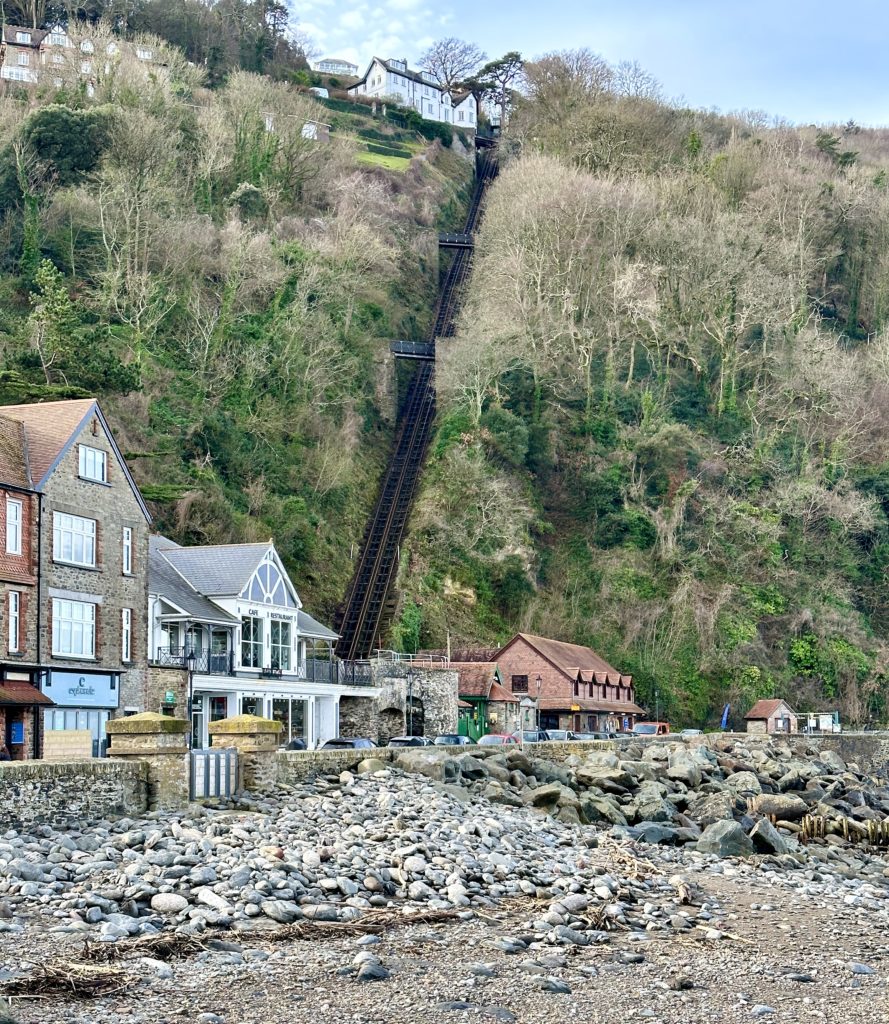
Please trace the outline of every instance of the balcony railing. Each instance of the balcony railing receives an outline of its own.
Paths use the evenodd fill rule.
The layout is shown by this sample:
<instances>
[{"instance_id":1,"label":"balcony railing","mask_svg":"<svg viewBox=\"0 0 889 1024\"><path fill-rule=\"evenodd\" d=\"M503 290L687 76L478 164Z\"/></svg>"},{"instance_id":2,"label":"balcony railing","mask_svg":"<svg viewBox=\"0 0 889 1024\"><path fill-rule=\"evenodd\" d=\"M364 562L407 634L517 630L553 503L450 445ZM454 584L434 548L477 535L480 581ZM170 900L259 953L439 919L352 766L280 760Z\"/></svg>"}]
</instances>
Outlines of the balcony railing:
<instances>
[{"instance_id":1,"label":"balcony railing","mask_svg":"<svg viewBox=\"0 0 889 1024\"><path fill-rule=\"evenodd\" d=\"M285 670L276 666L260 668L260 678L271 679L295 678L303 681L355 686L371 686L373 682L370 664L366 662L344 662L338 659L325 659L307 658L303 663L296 666L294 670ZM155 662L159 666L187 669L192 668L196 674L231 676L237 675L233 651L214 653L206 651L195 652L193 665L190 665L188 648L158 647Z\"/></svg>"}]
</instances>

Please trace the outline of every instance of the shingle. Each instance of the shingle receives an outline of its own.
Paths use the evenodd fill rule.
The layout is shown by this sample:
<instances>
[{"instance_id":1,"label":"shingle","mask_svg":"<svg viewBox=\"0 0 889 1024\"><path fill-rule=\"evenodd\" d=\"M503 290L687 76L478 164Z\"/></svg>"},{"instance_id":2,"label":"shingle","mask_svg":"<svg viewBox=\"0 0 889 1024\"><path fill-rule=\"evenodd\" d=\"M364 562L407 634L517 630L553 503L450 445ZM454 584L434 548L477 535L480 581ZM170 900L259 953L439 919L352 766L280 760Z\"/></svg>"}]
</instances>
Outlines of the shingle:
<instances>
[{"instance_id":1,"label":"shingle","mask_svg":"<svg viewBox=\"0 0 889 1024\"><path fill-rule=\"evenodd\" d=\"M610 674L617 682L622 675L591 649L587 647L527 634L520 633L516 635L523 639L560 670L571 678L576 678L579 671L602 673Z\"/></svg>"}]
</instances>

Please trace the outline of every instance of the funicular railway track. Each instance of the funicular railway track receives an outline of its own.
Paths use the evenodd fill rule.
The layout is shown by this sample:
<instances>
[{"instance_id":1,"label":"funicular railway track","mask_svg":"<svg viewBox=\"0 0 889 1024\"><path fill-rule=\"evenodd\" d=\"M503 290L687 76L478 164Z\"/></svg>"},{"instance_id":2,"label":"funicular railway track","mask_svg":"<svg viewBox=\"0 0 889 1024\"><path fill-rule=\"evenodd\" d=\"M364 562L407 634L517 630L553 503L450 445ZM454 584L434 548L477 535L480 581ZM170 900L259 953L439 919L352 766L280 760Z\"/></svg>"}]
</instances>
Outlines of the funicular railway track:
<instances>
[{"instance_id":1,"label":"funicular railway track","mask_svg":"<svg viewBox=\"0 0 889 1024\"><path fill-rule=\"evenodd\" d=\"M439 337L453 337L462 289L472 264L471 237L478 225L486 188L497 172L496 156L484 149L477 158L475 186L464 228L441 287L427 344L433 357L421 360L409 386L398 429L393 454L385 474L380 494L366 529L361 552L339 626L340 639L336 651L339 657L351 662L367 658L377 645L380 632L392 608L391 587L397 571L400 546L427 449L435 416L434 363L435 342ZM453 235L441 243L443 248L453 248Z\"/></svg>"}]
</instances>

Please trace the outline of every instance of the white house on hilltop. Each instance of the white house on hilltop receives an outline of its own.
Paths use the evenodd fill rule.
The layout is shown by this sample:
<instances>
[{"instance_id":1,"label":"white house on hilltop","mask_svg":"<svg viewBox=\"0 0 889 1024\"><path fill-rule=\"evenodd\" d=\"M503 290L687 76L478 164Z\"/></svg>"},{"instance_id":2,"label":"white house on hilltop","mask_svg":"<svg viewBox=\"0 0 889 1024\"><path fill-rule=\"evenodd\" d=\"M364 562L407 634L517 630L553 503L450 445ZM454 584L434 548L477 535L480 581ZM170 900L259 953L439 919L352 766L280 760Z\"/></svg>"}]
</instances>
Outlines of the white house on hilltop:
<instances>
[{"instance_id":1,"label":"white house on hilltop","mask_svg":"<svg viewBox=\"0 0 889 1024\"><path fill-rule=\"evenodd\" d=\"M314 62L312 66L315 71L333 75L341 75L353 77L357 77L359 70L358 66L346 60L335 58L324 58Z\"/></svg>"},{"instance_id":2,"label":"white house on hilltop","mask_svg":"<svg viewBox=\"0 0 889 1024\"><path fill-rule=\"evenodd\" d=\"M439 85L433 76L426 72L416 72L408 69L406 60L387 59L374 57L362 79L348 89L349 94L377 99L383 101L388 100L415 110L425 119L449 123L458 128L474 132L477 127L478 113L476 100L471 93L450 93Z\"/></svg>"},{"instance_id":3,"label":"white house on hilltop","mask_svg":"<svg viewBox=\"0 0 889 1024\"><path fill-rule=\"evenodd\" d=\"M370 697L369 688L344 684L332 649L338 635L308 615L272 543L180 547L164 537L151 537L149 551L149 661L156 683L148 689L165 692L180 706L189 705L194 747L207 747L209 723L240 714L251 714L281 722L283 744L301 738L309 748L338 735L340 697ZM184 668L191 678L188 694L173 693Z\"/></svg>"}]
</instances>

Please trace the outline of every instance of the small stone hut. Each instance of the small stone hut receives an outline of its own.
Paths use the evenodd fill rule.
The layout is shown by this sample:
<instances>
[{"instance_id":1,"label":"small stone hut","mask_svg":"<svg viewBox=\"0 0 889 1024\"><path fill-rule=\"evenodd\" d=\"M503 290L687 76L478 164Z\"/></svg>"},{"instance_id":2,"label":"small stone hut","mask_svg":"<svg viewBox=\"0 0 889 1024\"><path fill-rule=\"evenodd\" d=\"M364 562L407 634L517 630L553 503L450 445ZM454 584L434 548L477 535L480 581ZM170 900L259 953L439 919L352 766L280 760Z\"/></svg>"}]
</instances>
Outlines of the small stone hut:
<instances>
[{"instance_id":1,"label":"small stone hut","mask_svg":"<svg viewBox=\"0 0 889 1024\"><path fill-rule=\"evenodd\" d=\"M798 716L783 699L773 699L769 700L758 700L745 717L748 733L796 733L798 729Z\"/></svg>"}]
</instances>

